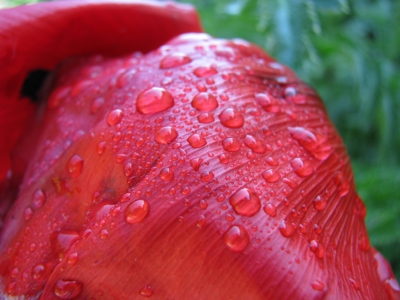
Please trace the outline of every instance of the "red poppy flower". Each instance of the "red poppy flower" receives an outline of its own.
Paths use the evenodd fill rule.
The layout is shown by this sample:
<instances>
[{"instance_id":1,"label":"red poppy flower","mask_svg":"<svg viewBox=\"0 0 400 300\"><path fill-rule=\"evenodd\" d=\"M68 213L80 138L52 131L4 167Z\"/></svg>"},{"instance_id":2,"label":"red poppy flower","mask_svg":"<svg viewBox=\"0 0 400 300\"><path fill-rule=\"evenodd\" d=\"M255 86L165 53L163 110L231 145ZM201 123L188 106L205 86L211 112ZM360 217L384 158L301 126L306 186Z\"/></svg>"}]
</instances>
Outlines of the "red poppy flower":
<instances>
[{"instance_id":1,"label":"red poppy flower","mask_svg":"<svg viewBox=\"0 0 400 300\"><path fill-rule=\"evenodd\" d=\"M276 62L259 48L241 40L219 40L202 33L193 8L176 4L80 1L46 3L0 11L0 72L1 180L1 211L4 216L0 244L0 274L2 294L47 299L139 299L145 297L158 299L400 299L399 287L390 267L383 257L370 246L364 223L365 207L355 191L350 163L343 144L316 93L297 78L292 71ZM21 86L28 73L38 69L52 70L37 105L20 96Z\"/></svg>"}]
</instances>

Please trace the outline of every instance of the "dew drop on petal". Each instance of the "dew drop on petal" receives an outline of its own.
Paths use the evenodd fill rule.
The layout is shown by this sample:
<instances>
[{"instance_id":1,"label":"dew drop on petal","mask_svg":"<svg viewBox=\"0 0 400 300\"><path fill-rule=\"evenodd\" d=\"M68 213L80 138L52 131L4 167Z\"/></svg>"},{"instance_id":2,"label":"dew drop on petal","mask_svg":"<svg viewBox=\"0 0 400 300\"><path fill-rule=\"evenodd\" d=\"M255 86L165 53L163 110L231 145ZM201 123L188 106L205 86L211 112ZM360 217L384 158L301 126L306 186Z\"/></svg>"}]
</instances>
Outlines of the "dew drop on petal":
<instances>
[{"instance_id":1,"label":"dew drop on petal","mask_svg":"<svg viewBox=\"0 0 400 300\"><path fill-rule=\"evenodd\" d=\"M197 67L193 72L197 77L202 78L208 77L214 75L218 73L218 72L214 67L210 66L200 66L202 67Z\"/></svg>"},{"instance_id":2,"label":"dew drop on petal","mask_svg":"<svg viewBox=\"0 0 400 300\"><path fill-rule=\"evenodd\" d=\"M37 189L34 193L33 196L32 201L35 207L38 208L42 207L45 202L46 198L45 194L44 193L41 189Z\"/></svg>"},{"instance_id":3,"label":"dew drop on petal","mask_svg":"<svg viewBox=\"0 0 400 300\"><path fill-rule=\"evenodd\" d=\"M208 143L207 142L204 137L198 134L192 134L187 140L192 147L195 148L199 148L204 146Z\"/></svg>"},{"instance_id":4,"label":"dew drop on petal","mask_svg":"<svg viewBox=\"0 0 400 300\"><path fill-rule=\"evenodd\" d=\"M282 235L282 236L286 237L290 237L295 233L295 229L292 224L284 220L282 220L279 225L279 230Z\"/></svg>"},{"instance_id":5,"label":"dew drop on petal","mask_svg":"<svg viewBox=\"0 0 400 300\"><path fill-rule=\"evenodd\" d=\"M109 126L113 126L119 123L121 120L123 116L123 113L121 109L116 109L111 111L107 114L106 121Z\"/></svg>"},{"instance_id":6,"label":"dew drop on petal","mask_svg":"<svg viewBox=\"0 0 400 300\"><path fill-rule=\"evenodd\" d=\"M142 114L154 114L165 110L172 107L174 104L174 98L169 92L162 88L158 87L154 87L143 91L138 95L136 103L136 107L138 112Z\"/></svg>"},{"instance_id":7,"label":"dew drop on petal","mask_svg":"<svg viewBox=\"0 0 400 300\"><path fill-rule=\"evenodd\" d=\"M213 115L207 112L204 112L197 116L197 118L199 122L204 124L211 123L215 120Z\"/></svg>"},{"instance_id":8,"label":"dew drop on petal","mask_svg":"<svg viewBox=\"0 0 400 300\"><path fill-rule=\"evenodd\" d=\"M45 272L45 267L43 265L39 264L40 265L35 265L32 269L32 277L36 280L40 279L44 274Z\"/></svg>"},{"instance_id":9,"label":"dew drop on petal","mask_svg":"<svg viewBox=\"0 0 400 300\"><path fill-rule=\"evenodd\" d=\"M327 205L327 201L325 199L318 195L313 201L313 205L315 209L319 211L323 210L326 206Z\"/></svg>"},{"instance_id":10,"label":"dew drop on petal","mask_svg":"<svg viewBox=\"0 0 400 300\"><path fill-rule=\"evenodd\" d=\"M292 137L293 138L298 141L298 143L312 155L317 159L321 161L325 160L330 155L331 151L331 147L326 137L321 134L316 132L312 132L302 127L289 127L289 132Z\"/></svg>"},{"instance_id":11,"label":"dew drop on petal","mask_svg":"<svg viewBox=\"0 0 400 300\"><path fill-rule=\"evenodd\" d=\"M322 244L315 240L311 240L309 244L309 247L312 252L315 253L316 257L321 258L324 256L325 252L325 250Z\"/></svg>"},{"instance_id":12,"label":"dew drop on petal","mask_svg":"<svg viewBox=\"0 0 400 300\"><path fill-rule=\"evenodd\" d=\"M276 113L280 111L280 105L277 99L270 95L264 94L265 93L260 93L255 95L255 100L256 98L257 103L259 103L264 110L268 112Z\"/></svg>"},{"instance_id":13,"label":"dew drop on petal","mask_svg":"<svg viewBox=\"0 0 400 300\"><path fill-rule=\"evenodd\" d=\"M234 138L228 138L224 140L223 139L222 145L225 150L231 152L235 152L241 149L241 143L238 139Z\"/></svg>"},{"instance_id":14,"label":"dew drop on petal","mask_svg":"<svg viewBox=\"0 0 400 300\"><path fill-rule=\"evenodd\" d=\"M211 94L204 92L197 94L193 99L191 103L191 105L195 108L200 111L211 111L217 108L218 106L218 102L215 96Z\"/></svg>"},{"instance_id":15,"label":"dew drop on petal","mask_svg":"<svg viewBox=\"0 0 400 300\"><path fill-rule=\"evenodd\" d=\"M203 172L200 176L200 177L203 183L204 182L208 182L214 178L214 175L212 171L207 171Z\"/></svg>"},{"instance_id":16,"label":"dew drop on petal","mask_svg":"<svg viewBox=\"0 0 400 300\"><path fill-rule=\"evenodd\" d=\"M218 156L220 163L225 164L226 164L230 161L229 160L226 154L221 154Z\"/></svg>"},{"instance_id":17,"label":"dew drop on petal","mask_svg":"<svg viewBox=\"0 0 400 300\"><path fill-rule=\"evenodd\" d=\"M77 264L75 263L77 263L79 259L78 254L77 252L73 252L69 254L67 258L67 263L72 266Z\"/></svg>"},{"instance_id":18,"label":"dew drop on petal","mask_svg":"<svg viewBox=\"0 0 400 300\"><path fill-rule=\"evenodd\" d=\"M262 173L262 176L266 182L271 183L275 182L280 179L280 174L276 171L272 169L268 169Z\"/></svg>"},{"instance_id":19,"label":"dew drop on petal","mask_svg":"<svg viewBox=\"0 0 400 300\"><path fill-rule=\"evenodd\" d=\"M27 207L24 211L24 219L27 221L31 219L33 215L33 210L29 207Z\"/></svg>"},{"instance_id":20,"label":"dew drop on petal","mask_svg":"<svg viewBox=\"0 0 400 300\"><path fill-rule=\"evenodd\" d=\"M267 203L264 207L263 209L265 213L272 217L275 217L277 214L277 209L275 205L271 203Z\"/></svg>"},{"instance_id":21,"label":"dew drop on petal","mask_svg":"<svg viewBox=\"0 0 400 300\"><path fill-rule=\"evenodd\" d=\"M227 108L219 115L219 119L220 119L222 125L229 128L240 128L243 126L244 122L244 118L236 109L232 108Z\"/></svg>"},{"instance_id":22,"label":"dew drop on petal","mask_svg":"<svg viewBox=\"0 0 400 300\"><path fill-rule=\"evenodd\" d=\"M67 171L70 175L70 176L74 178L78 177L81 173L83 168L84 160L78 155L73 155L69 160L66 165Z\"/></svg>"},{"instance_id":23,"label":"dew drop on petal","mask_svg":"<svg viewBox=\"0 0 400 300\"><path fill-rule=\"evenodd\" d=\"M262 154L264 154L267 150L265 144L257 139L251 135L246 135L244 140L244 144L255 153Z\"/></svg>"},{"instance_id":24,"label":"dew drop on petal","mask_svg":"<svg viewBox=\"0 0 400 300\"><path fill-rule=\"evenodd\" d=\"M300 177L306 177L312 174L313 173L313 169L309 162L308 161L304 161L300 158L294 158L290 163L295 173Z\"/></svg>"},{"instance_id":25,"label":"dew drop on petal","mask_svg":"<svg viewBox=\"0 0 400 300\"><path fill-rule=\"evenodd\" d=\"M194 171L198 171L200 167L202 162L203 162L203 159L201 158L194 158L190 160L190 164Z\"/></svg>"},{"instance_id":26,"label":"dew drop on petal","mask_svg":"<svg viewBox=\"0 0 400 300\"><path fill-rule=\"evenodd\" d=\"M180 53L174 53L172 54L167 55L161 60L160 64L160 68L163 69L173 68L184 65L191 62L192 60L191 58L184 54Z\"/></svg>"},{"instance_id":27,"label":"dew drop on petal","mask_svg":"<svg viewBox=\"0 0 400 300\"><path fill-rule=\"evenodd\" d=\"M325 287L324 283L320 282L322 281L314 280L311 284L311 286L314 290L319 291L323 291Z\"/></svg>"},{"instance_id":28,"label":"dew drop on petal","mask_svg":"<svg viewBox=\"0 0 400 300\"><path fill-rule=\"evenodd\" d=\"M242 216L252 216L256 214L261 208L261 203L259 198L257 194L252 190L247 188L243 188L235 193L230 197L229 202L236 213Z\"/></svg>"},{"instance_id":29,"label":"dew drop on petal","mask_svg":"<svg viewBox=\"0 0 400 300\"><path fill-rule=\"evenodd\" d=\"M149 205L147 201L143 200L137 200L128 205L125 211L125 221L130 224L133 224L138 223L144 220L147 216L149 212Z\"/></svg>"},{"instance_id":30,"label":"dew drop on petal","mask_svg":"<svg viewBox=\"0 0 400 300\"><path fill-rule=\"evenodd\" d=\"M77 297L82 293L83 285L81 282L75 280L65 279L67 280L61 279L59 279L56 283L54 287L54 295L59 298L64 299L73 299Z\"/></svg>"},{"instance_id":31,"label":"dew drop on petal","mask_svg":"<svg viewBox=\"0 0 400 300\"><path fill-rule=\"evenodd\" d=\"M174 177L174 173L172 169L170 168L165 168L161 170L159 176L163 181L169 181L173 179Z\"/></svg>"},{"instance_id":32,"label":"dew drop on petal","mask_svg":"<svg viewBox=\"0 0 400 300\"><path fill-rule=\"evenodd\" d=\"M225 232L223 239L225 244L231 251L236 252L241 252L246 248L249 243L249 236L246 230L243 226L239 225L235 225L231 227Z\"/></svg>"},{"instance_id":33,"label":"dew drop on petal","mask_svg":"<svg viewBox=\"0 0 400 300\"><path fill-rule=\"evenodd\" d=\"M139 294L142 296L147 297L145 298L150 298L153 294L153 288L152 290L151 286L147 286L140 289Z\"/></svg>"},{"instance_id":34,"label":"dew drop on petal","mask_svg":"<svg viewBox=\"0 0 400 300\"><path fill-rule=\"evenodd\" d=\"M105 102L104 98L100 97L98 97L93 100L91 104L90 109L91 114L95 114L96 113L101 109Z\"/></svg>"},{"instance_id":35,"label":"dew drop on petal","mask_svg":"<svg viewBox=\"0 0 400 300\"><path fill-rule=\"evenodd\" d=\"M166 145L170 143L177 138L178 134L176 130L172 127L170 126L166 126L159 129L155 132L154 138L157 143Z\"/></svg>"}]
</instances>

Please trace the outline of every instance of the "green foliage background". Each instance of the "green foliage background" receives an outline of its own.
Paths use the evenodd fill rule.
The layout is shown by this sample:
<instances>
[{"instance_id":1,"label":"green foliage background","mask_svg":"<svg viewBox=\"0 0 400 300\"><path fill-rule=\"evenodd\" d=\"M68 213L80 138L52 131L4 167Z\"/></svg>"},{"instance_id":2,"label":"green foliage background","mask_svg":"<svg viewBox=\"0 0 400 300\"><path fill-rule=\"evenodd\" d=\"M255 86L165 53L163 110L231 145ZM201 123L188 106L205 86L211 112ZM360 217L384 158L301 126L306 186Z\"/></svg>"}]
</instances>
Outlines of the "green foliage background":
<instances>
[{"instance_id":1,"label":"green foliage background","mask_svg":"<svg viewBox=\"0 0 400 300\"><path fill-rule=\"evenodd\" d=\"M183 0L195 5L199 10L205 30L213 36L225 38L234 38L239 37L260 45L279 61L293 68L300 77L316 89L322 97L332 119L343 138L352 160L358 192L367 205L368 211L366 221L372 244L389 259L397 276L400 280L400 1L396 0L200 0ZM0 0L0 4L13 5L38 1L32 0Z\"/></svg>"}]
</instances>

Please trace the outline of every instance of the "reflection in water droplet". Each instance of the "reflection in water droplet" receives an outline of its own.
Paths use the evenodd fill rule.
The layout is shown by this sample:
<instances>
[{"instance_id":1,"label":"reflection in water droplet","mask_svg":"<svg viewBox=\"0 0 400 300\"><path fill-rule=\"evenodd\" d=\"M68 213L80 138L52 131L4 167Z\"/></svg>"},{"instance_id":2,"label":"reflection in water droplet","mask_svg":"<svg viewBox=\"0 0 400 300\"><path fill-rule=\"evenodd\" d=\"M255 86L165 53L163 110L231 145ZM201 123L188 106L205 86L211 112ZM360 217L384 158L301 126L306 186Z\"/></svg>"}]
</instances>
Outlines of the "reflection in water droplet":
<instances>
[{"instance_id":1,"label":"reflection in water droplet","mask_svg":"<svg viewBox=\"0 0 400 300\"><path fill-rule=\"evenodd\" d=\"M38 208L42 207L46 199L46 197L42 190L40 189L38 189L34 192L32 201L35 207Z\"/></svg>"},{"instance_id":2,"label":"reflection in water droplet","mask_svg":"<svg viewBox=\"0 0 400 300\"><path fill-rule=\"evenodd\" d=\"M318 195L313 201L313 205L315 209L319 211L323 210L326 206L327 202L325 199Z\"/></svg>"},{"instance_id":3,"label":"reflection in water droplet","mask_svg":"<svg viewBox=\"0 0 400 300\"><path fill-rule=\"evenodd\" d=\"M271 203L267 203L264 207L263 211L269 215L269 216L274 217L275 217L277 213L277 209L275 205Z\"/></svg>"},{"instance_id":4,"label":"reflection in water droplet","mask_svg":"<svg viewBox=\"0 0 400 300\"><path fill-rule=\"evenodd\" d=\"M218 72L214 67L210 66L206 66L202 67L198 67L192 72L198 77L203 78L211 76L217 74Z\"/></svg>"},{"instance_id":5,"label":"reflection in water droplet","mask_svg":"<svg viewBox=\"0 0 400 300\"><path fill-rule=\"evenodd\" d=\"M155 136L154 137L156 142L157 142L160 144L168 144L170 143L177 138L178 134L176 130L172 127L171 126L167 126L159 129L155 132Z\"/></svg>"},{"instance_id":6,"label":"reflection in water droplet","mask_svg":"<svg viewBox=\"0 0 400 300\"><path fill-rule=\"evenodd\" d=\"M143 221L147 216L149 212L149 205L147 201L143 200L137 200L128 205L125 211L125 221L130 224L134 224Z\"/></svg>"},{"instance_id":7,"label":"reflection in water droplet","mask_svg":"<svg viewBox=\"0 0 400 300\"><path fill-rule=\"evenodd\" d=\"M198 134L192 134L187 140L192 147L195 148L199 148L204 146L208 143L207 142L204 137Z\"/></svg>"},{"instance_id":8,"label":"reflection in water droplet","mask_svg":"<svg viewBox=\"0 0 400 300\"><path fill-rule=\"evenodd\" d=\"M259 198L257 194L252 190L247 188L243 188L234 194L230 197L229 202L236 213L243 216L252 216L256 214L261 208L261 203Z\"/></svg>"},{"instance_id":9,"label":"reflection in water droplet","mask_svg":"<svg viewBox=\"0 0 400 300\"><path fill-rule=\"evenodd\" d=\"M290 237L295 233L295 229L292 224L284 220L282 220L279 225L279 230L284 237Z\"/></svg>"},{"instance_id":10,"label":"reflection in water droplet","mask_svg":"<svg viewBox=\"0 0 400 300\"><path fill-rule=\"evenodd\" d=\"M259 103L265 111L270 112L276 113L280 111L280 105L277 99L275 98L271 95L263 94L264 93L260 93L255 95L255 100L256 98L257 103Z\"/></svg>"},{"instance_id":11,"label":"reflection in water droplet","mask_svg":"<svg viewBox=\"0 0 400 300\"><path fill-rule=\"evenodd\" d=\"M170 168L165 168L161 170L159 176L162 180L167 181L169 181L173 179L174 177L174 173L172 169Z\"/></svg>"},{"instance_id":12,"label":"reflection in water droplet","mask_svg":"<svg viewBox=\"0 0 400 300\"><path fill-rule=\"evenodd\" d=\"M149 89L145 90L138 95L136 103L136 107L138 112L144 114L152 114L160 112L172 107L174 104L174 99L170 93L164 89L159 87L154 87Z\"/></svg>"},{"instance_id":13,"label":"reflection in water droplet","mask_svg":"<svg viewBox=\"0 0 400 300\"><path fill-rule=\"evenodd\" d=\"M241 146L241 142L238 139L234 138L226 138L222 143L223 148L227 151L232 152L234 152L240 150Z\"/></svg>"},{"instance_id":14,"label":"reflection in water droplet","mask_svg":"<svg viewBox=\"0 0 400 300\"><path fill-rule=\"evenodd\" d=\"M201 113L197 118L199 122L204 124L211 123L215 120L213 115L211 113L205 112L206 113Z\"/></svg>"},{"instance_id":15,"label":"reflection in water droplet","mask_svg":"<svg viewBox=\"0 0 400 300\"><path fill-rule=\"evenodd\" d=\"M268 169L262 173L262 178L263 176L264 180L270 183L276 182L276 181L280 179L280 174L276 171L272 169Z\"/></svg>"},{"instance_id":16,"label":"reflection in water droplet","mask_svg":"<svg viewBox=\"0 0 400 300\"><path fill-rule=\"evenodd\" d=\"M161 60L160 64L160 68L163 69L173 68L184 65L191 62L192 61L190 57L186 56L185 54L179 53L174 53L166 56Z\"/></svg>"},{"instance_id":17,"label":"reflection in water droplet","mask_svg":"<svg viewBox=\"0 0 400 300\"><path fill-rule=\"evenodd\" d=\"M217 108L218 106L218 102L214 95L207 93L203 92L198 94L192 99L191 105L195 108L200 111L211 111Z\"/></svg>"},{"instance_id":18,"label":"reflection in water droplet","mask_svg":"<svg viewBox=\"0 0 400 300\"><path fill-rule=\"evenodd\" d=\"M306 177L312 174L313 173L313 169L309 162L308 161L304 161L300 158L294 158L290 163L295 173L300 177Z\"/></svg>"},{"instance_id":19,"label":"reflection in water droplet","mask_svg":"<svg viewBox=\"0 0 400 300\"><path fill-rule=\"evenodd\" d=\"M242 127L244 123L244 119L243 117L236 109L232 108L226 108L219 116L222 125L229 128L238 128Z\"/></svg>"},{"instance_id":20,"label":"reflection in water droplet","mask_svg":"<svg viewBox=\"0 0 400 300\"><path fill-rule=\"evenodd\" d=\"M254 152L260 154L262 154L266 152L267 150L265 144L261 141L257 140L256 138L251 135L246 135L244 140L244 144Z\"/></svg>"},{"instance_id":21,"label":"reflection in water droplet","mask_svg":"<svg viewBox=\"0 0 400 300\"><path fill-rule=\"evenodd\" d=\"M123 114L122 110L118 109L116 109L109 112L106 118L106 121L109 126L113 126L119 123L121 120L123 116Z\"/></svg>"},{"instance_id":22,"label":"reflection in water droplet","mask_svg":"<svg viewBox=\"0 0 400 300\"><path fill-rule=\"evenodd\" d=\"M81 282L74 280L66 279L68 280L59 279L56 283L54 287L54 295L62 299L73 299L77 297L82 293L83 285Z\"/></svg>"},{"instance_id":23,"label":"reflection in water droplet","mask_svg":"<svg viewBox=\"0 0 400 300\"><path fill-rule=\"evenodd\" d=\"M317 159L322 161L327 159L331 152L331 147L326 137L321 134L316 132L312 132L302 127L289 127L289 132L292 137L293 138L298 141L298 143Z\"/></svg>"},{"instance_id":24,"label":"reflection in water droplet","mask_svg":"<svg viewBox=\"0 0 400 300\"><path fill-rule=\"evenodd\" d=\"M231 251L236 252L242 252L247 246L249 242L249 236L246 230L243 226L239 225L235 225L229 228L229 230L225 232L223 239L225 244Z\"/></svg>"},{"instance_id":25,"label":"reflection in water droplet","mask_svg":"<svg viewBox=\"0 0 400 300\"><path fill-rule=\"evenodd\" d=\"M67 171L70 175L70 176L74 178L78 177L81 173L83 168L84 160L78 155L73 155L69 160L66 165Z\"/></svg>"}]
</instances>

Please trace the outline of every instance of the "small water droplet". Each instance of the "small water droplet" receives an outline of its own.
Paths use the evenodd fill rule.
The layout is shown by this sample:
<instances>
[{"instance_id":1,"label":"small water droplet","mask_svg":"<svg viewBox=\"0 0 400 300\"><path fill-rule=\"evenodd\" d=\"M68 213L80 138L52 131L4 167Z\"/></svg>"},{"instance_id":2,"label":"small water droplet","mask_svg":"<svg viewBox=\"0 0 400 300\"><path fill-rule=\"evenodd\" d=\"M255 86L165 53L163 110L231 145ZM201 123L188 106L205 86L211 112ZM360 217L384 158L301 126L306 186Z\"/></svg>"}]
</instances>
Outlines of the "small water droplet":
<instances>
[{"instance_id":1,"label":"small water droplet","mask_svg":"<svg viewBox=\"0 0 400 300\"><path fill-rule=\"evenodd\" d=\"M200 123L206 124L211 123L215 120L213 115L211 113L205 112L206 113L201 113L197 118Z\"/></svg>"},{"instance_id":2,"label":"small water droplet","mask_svg":"<svg viewBox=\"0 0 400 300\"><path fill-rule=\"evenodd\" d=\"M268 169L262 173L262 176L266 182L271 183L275 182L280 179L280 174L276 171L273 169Z\"/></svg>"},{"instance_id":3,"label":"small water droplet","mask_svg":"<svg viewBox=\"0 0 400 300\"><path fill-rule=\"evenodd\" d=\"M119 123L121 120L123 116L123 113L121 109L116 109L109 112L106 118L106 121L109 126L113 126Z\"/></svg>"},{"instance_id":4,"label":"small water droplet","mask_svg":"<svg viewBox=\"0 0 400 300\"><path fill-rule=\"evenodd\" d=\"M96 98L92 101L90 109L91 114L95 114L96 113L101 109L105 102L104 98L100 97L99 97L97 98Z\"/></svg>"},{"instance_id":5,"label":"small water droplet","mask_svg":"<svg viewBox=\"0 0 400 300\"><path fill-rule=\"evenodd\" d=\"M151 286L145 286L147 287L143 287L139 292L139 294L147 298L150 298L153 294L153 288L152 290Z\"/></svg>"},{"instance_id":6,"label":"small water droplet","mask_svg":"<svg viewBox=\"0 0 400 300\"><path fill-rule=\"evenodd\" d=\"M77 264L75 263L77 263L79 259L78 254L77 252L72 252L74 253L70 253L67 258L67 263L72 266Z\"/></svg>"},{"instance_id":7,"label":"small water droplet","mask_svg":"<svg viewBox=\"0 0 400 300\"><path fill-rule=\"evenodd\" d=\"M315 240L311 240L309 244L309 247L312 252L316 254L315 255L319 258L322 258L324 256L325 252L325 250L322 244L321 244Z\"/></svg>"},{"instance_id":8,"label":"small water droplet","mask_svg":"<svg viewBox=\"0 0 400 300\"><path fill-rule=\"evenodd\" d=\"M323 210L326 206L327 202L324 198L318 195L313 201L313 205L315 209L319 211Z\"/></svg>"},{"instance_id":9,"label":"small water droplet","mask_svg":"<svg viewBox=\"0 0 400 300\"><path fill-rule=\"evenodd\" d=\"M246 248L249 243L249 236L246 230L243 226L239 225L235 225L231 227L225 232L223 239L225 244L231 251L236 252L242 252Z\"/></svg>"},{"instance_id":10,"label":"small water droplet","mask_svg":"<svg viewBox=\"0 0 400 300\"><path fill-rule=\"evenodd\" d=\"M34 193L33 195L33 199L32 200L35 207L38 208L42 207L46 199L46 197L44 193L41 189L37 189Z\"/></svg>"},{"instance_id":11,"label":"small water droplet","mask_svg":"<svg viewBox=\"0 0 400 300\"><path fill-rule=\"evenodd\" d=\"M322 281L314 280L311 284L311 286L314 290L319 291L323 291L325 287L324 283L320 282Z\"/></svg>"},{"instance_id":12,"label":"small water droplet","mask_svg":"<svg viewBox=\"0 0 400 300\"><path fill-rule=\"evenodd\" d=\"M240 150L241 146L241 142L238 139L234 138L226 138L222 143L223 148L227 151L232 152L234 152Z\"/></svg>"},{"instance_id":13,"label":"small water droplet","mask_svg":"<svg viewBox=\"0 0 400 300\"><path fill-rule=\"evenodd\" d=\"M65 279L67 280L61 279L59 279L56 283L54 287L54 293L58 298L65 299L73 299L77 297L82 293L83 285L81 282L75 280Z\"/></svg>"},{"instance_id":14,"label":"small water droplet","mask_svg":"<svg viewBox=\"0 0 400 300\"><path fill-rule=\"evenodd\" d=\"M252 216L256 214L261 208L261 203L259 198L257 194L252 190L247 188L243 188L234 194L230 197L229 202L236 213L243 216Z\"/></svg>"},{"instance_id":15,"label":"small water droplet","mask_svg":"<svg viewBox=\"0 0 400 300\"><path fill-rule=\"evenodd\" d=\"M321 134L316 132L312 132L302 127L289 127L289 132L292 137L293 138L298 141L298 143L317 159L321 161L327 159L331 152L331 147L326 137Z\"/></svg>"},{"instance_id":16,"label":"small water droplet","mask_svg":"<svg viewBox=\"0 0 400 300\"><path fill-rule=\"evenodd\" d=\"M206 171L202 173L200 177L203 182L208 182L214 178L214 175L212 171Z\"/></svg>"},{"instance_id":17,"label":"small water droplet","mask_svg":"<svg viewBox=\"0 0 400 300\"><path fill-rule=\"evenodd\" d=\"M125 211L125 221L130 224L134 224L143 221L147 216L149 212L149 205L147 201L143 200L137 200L128 205Z\"/></svg>"},{"instance_id":18,"label":"small water droplet","mask_svg":"<svg viewBox=\"0 0 400 300\"><path fill-rule=\"evenodd\" d=\"M267 213L269 216L274 217L277 215L277 209L275 205L271 203L267 203L264 207L263 209L265 213Z\"/></svg>"},{"instance_id":19,"label":"small water droplet","mask_svg":"<svg viewBox=\"0 0 400 300\"><path fill-rule=\"evenodd\" d=\"M203 159L201 158L194 158L190 160L190 164L194 171L198 171L200 167L202 162L203 162Z\"/></svg>"},{"instance_id":20,"label":"small water droplet","mask_svg":"<svg viewBox=\"0 0 400 300\"><path fill-rule=\"evenodd\" d=\"M217 108L218 106L218 102L214 95L204 92L197 94L193 99L191 103L191 105L195 108L200 111L211 111Z\"/></svg>"},{"instance_id":21,"label":"small water droplet","mask_svg":"<svg viewBox=\"0 0 400 300\"><path fill-rule=\"evenodd\" d=\"M295 173L300 177L306 177L312 174L313 173L313 169L309 162L308 161L304 161L300 158L294 158L290 163Z\"/></svg>"},{"instance_id":22,"label":"small water droplet","mask_svg":"<svg viewBox=\"0 0 400 300\"><path fill-rule=\"evenodd\" d=\"M284 237L290 237L295 233L295 229L292 224L284 220L282 220L279 225L279 230Z\"/></svg>"},{"instance_id":23,"label":"small water droplet","mask_svg":"<svg viewBox=\"0 0 400 300\"><path fill-rule=\"evenodd\" d=\"M265 111L270 112L276 113L280 111L280 105L277 99L271 95L263 94L264 93L259 93L255 95L255 97L256 101L260 104Z\"/></svg>"},{"instance_id":24,"label":"small water droplet","mask_svg":"<svg viewBox=\"0 0 400 300\"><path fill-rule=\"evenodd\" d=\"M80 156L75 154L75 155L72 156L67 163L66 167L68 172L72 178L77 178L82 172L84 161Z\"/></svg>"},{"instance_id":25,"label":"small water droplet","mask_svg":"<svg viewBox=\"0 0 400 300\"><path fill-rule=\"evenodd\" d=\"M202 67L197 67L193 72L197 77L202 78L208 77L214 75L218 73L218 72L214 67L210 66L200 66Z\"/></svg>"},{"instance_id":26,"label":"small water droplet","mask_svg":"<svg viewBox=\"0 0 400 300\"><path fill-rule=\"evenodd\" d=\"M208 206L208 204L206 200L202 199L201 201L200 199L199 205L202 210L205 210Z\"/></svg>"},{"instance_id":27,"label":"small water droplet","mask_svg":"<svg viewBox=\"0 0 400 300\"><path fill-rule=\"evenodd\" d=\"M251 135L246 135L244 140L244 144L254 152L260 154L264 154L267 150L264 143L257 139Z\"/></svg>"},{"instance_id":28,"label":"small water droplet","mask_svg":"<svg viewBox=\"0 0 400 300\"><path fill-rule=\"evenodd\" d=\"M226 164L230 161L229 160L226 154L221 154L218 156L220 163L225 164Z\"/></svg>"},{"instance_id":29,"label":"small water droplet","mask_svg":"<svg viewBox=\"0 0 400 300\"><path fill-rule=\"evenodd\" d=\"M33 214L33 210L29 207L27 207L24 212L24 218L27 222L28 221L32 218Z\"/></svg>"},{"instance_id":30,"label":"small water droplet","mask_svg":"<svg viewBox=\"0 0 400 300\"><path fill-rule=\"evenodd\" d=\"M34 266L32 269L32 275L35 280L38 280L39 279L44 275L45 271L45 267L42 265L41 264Z\"/></svg>"},{"instance_id":31,"label":"small water droplet","mask_svg":"<svg viewBox=\"0 0 400 300\"><path fill-rule=\"evenodd\" d=\"M167 181L169 181L173 179L174 177L174 173L172 169L170 168L165 168L161 170L159 176L162 180Z\"/></svg>"},{"instance_id":32,"label":"small water droplet","mask_svg":"<svg viewBox=\"0 0 400 300\"><path fill-rule=\"evenodd\" d=\"M173 68L184 65L191 62L192 60L191 58L184 54L180 53L174 53L166 56L161 60L160 64L160 68L163 69Z\"/></svg>"},{"instance_id":33,"label":"small water droplet","mask_svg":"<svg viewBox=\"0 0 400 300\"><path fill-rule=\"evenodd\" d=\"M244 119L243 117L236 109L232 108L227 108L219 115L219 119L220 119L222 125L229 128L240 128L242 127L244 123Z\"/></svg>"},{"instance_id":34,"label":"small water droplet","mask_svg":"<svg viewBox=\"0 0 400 300\"><path fill-rule=\"evenodd\" d=\"M104 229L103 228L100 232L100 238L102 239L106 239L109 235L109 234L108 230Z\"/></svg>"},{"instance_id":35,"label":"small water droplet","mask_svg":"<svg viewBox=\"0 0 400 300\"><path fill-rule=\"evenodd\" d=\"M171 126L167 126L159 129L155 132L155 136L154 137L155 141L159 143L160 144L165 144L165 145L170 143L176 139L178 135L177 131L172 127Z\"/></svg>"},{"instance_id":36,"label":"small water droplet","mask_svg":"<svg viewBox=\"0 0 400 300\"><path fill-rule=\"evenodd\" d=\"M172 107L174 104L174 98L169 92L162 88L158 87L154 87L149 89L145 90L138 95L136 103L136 107L138 112L142 114L154 114L165 110Z\"/></svg>"},{"instance_id":37,"label":"small water droplet","mask_svg":"<svg viewBox=\"0 0 400 300\"><path fill-rule=\"evenodd\" d=\"M192 134L187 140L192 147L195 148L199 148L204 146L208 143L207 142L204 137L198 134Z\"/></svg>"}]
</instances>

